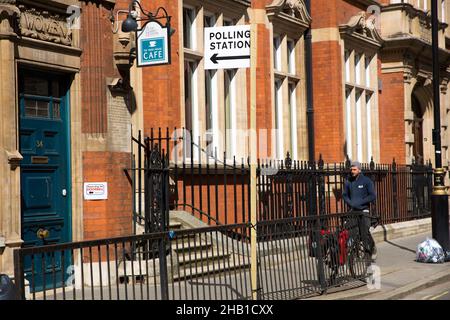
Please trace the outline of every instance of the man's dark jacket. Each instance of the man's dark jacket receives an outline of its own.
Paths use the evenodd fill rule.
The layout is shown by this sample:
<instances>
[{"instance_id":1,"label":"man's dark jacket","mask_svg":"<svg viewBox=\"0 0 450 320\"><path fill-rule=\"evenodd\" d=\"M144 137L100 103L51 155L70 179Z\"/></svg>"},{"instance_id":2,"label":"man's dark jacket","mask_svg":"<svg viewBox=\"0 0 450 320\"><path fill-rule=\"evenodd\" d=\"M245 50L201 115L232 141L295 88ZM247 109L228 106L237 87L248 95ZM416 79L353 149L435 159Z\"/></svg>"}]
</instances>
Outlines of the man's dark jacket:
<instances>
[{"instance_id":1,"label":"man's dark jacket","mask_svg":"<svg viewBox=\"0 0 450 320\"><path fill-rule=\"evenodd\" d=\"M373 182L367 177L360 173L356 178L352 177L345 182L343 196L344 200L352 209L356 210L360 210L369 209L369 204L376 199L376 196Z\"/></svg>"}]
</instances>

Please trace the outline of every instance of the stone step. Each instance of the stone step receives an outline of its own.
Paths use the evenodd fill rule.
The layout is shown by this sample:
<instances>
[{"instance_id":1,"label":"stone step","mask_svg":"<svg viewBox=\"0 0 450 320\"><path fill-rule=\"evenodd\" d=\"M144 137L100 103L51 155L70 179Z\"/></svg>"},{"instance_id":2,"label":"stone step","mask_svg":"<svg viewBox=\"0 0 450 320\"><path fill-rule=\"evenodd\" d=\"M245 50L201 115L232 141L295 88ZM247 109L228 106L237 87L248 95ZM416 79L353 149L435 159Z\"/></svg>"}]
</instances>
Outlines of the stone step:
<instances>
[{"instance_id":1,"label":"stone step","mask_svg":"<svg viewBox=\"0 0 450 320\"><path fill-rule=\"evenodd\" d=\"M172 243L172 250L173 250L178 254L185 252L190 252L188 251L194 252L200 250L206 250L212 247L212 242L209 241L207 242L203 240L201 242L197 240L197 241L190 240L182 243L178 243L178 248L175 243Z\"/></svg>"},{"instance_id":2,"label":"stone step","mask_svg":"<svg viewBox=\"0 0 450 320\"><path fill-rule=\"evenodd\" d=\"M178 254L178 261L179 265L185 268L195 266L195 264L199 265L211 262L216 261L221 259L224 260L230 257L230 253L214 250L215 251L209 250L205 250L200 252L183 254Z\"/></svg>"},{"instance_id":3,"label":"stone step","mask_svg":"<svg viewBox=\"0 0 450 320\"><path fill-rule=\"evenodd\" d=\"M183 228L183 226L181 222L175 221L170 221L169 224L169 230L176 231L182 230ZM140 223L136 224L136 234L144 234L145 232L145 225L143 224L138 224Z\"/></svg>"},{"instance_id":4,"label":"stone step","mask_svg":"<svg viewBox=\"0 0 450 320\"><path fill-rule=\"evenodd\" d=\"M241 257L240 259L236 258L234 262L232 257L225 261L221 260L219 261L215 261L207 266L205 265L201 265L196 268L186 268L181 270L180 274L173 274L173 281L183 281L187 279L191 279L208 276L212 276L221 273L232 271L237 269L240 271L246 269L250 267L250 262L246 262Z\"/></svg>"},{"instance_id":5,"label":"stone step","mask_svg":"<svg viewBox=\"0 0 450 320\"><path fill-rule=\"evenodd\" d=\"M173 231L180 230L181 230L183 226L181 222L175 221L170 221L169 224L169 230L175 230Z\"/></svg>"},{"instance_id":6,"label":"stone step","mask_svg":"<svg viewBox=\"0 0 450 320\"><path fill-rule=\"evenodd\" d=\"M175 239L179 241L180 239L184 241L189 240L195 241L194 240L194 239L198 239L197 235L192 233L184 234L182 235L176 232L176 230L174 230L175 232ZM198 240L197 241L198 243Z\"/></svg>"}]
</instances>

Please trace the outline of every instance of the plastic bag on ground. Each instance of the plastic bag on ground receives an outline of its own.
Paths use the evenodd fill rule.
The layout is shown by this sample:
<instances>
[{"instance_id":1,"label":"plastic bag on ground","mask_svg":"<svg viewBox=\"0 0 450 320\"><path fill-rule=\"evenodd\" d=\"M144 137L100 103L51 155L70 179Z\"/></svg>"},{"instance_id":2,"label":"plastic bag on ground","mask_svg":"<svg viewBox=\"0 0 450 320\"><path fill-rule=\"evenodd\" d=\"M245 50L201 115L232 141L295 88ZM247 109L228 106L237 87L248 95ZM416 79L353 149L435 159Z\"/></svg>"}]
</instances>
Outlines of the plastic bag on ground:
<instances>
[{"instance_id":1,"label":"plastic bag on ground","mask_svg":"<svg viewBox=\"0 0 450 320\"><path fill-rule=\"evenodd\" d=\"M416 261L426 263L443 263L445 259L445 255L443 249L437 241L433 239L428 238L418 245L416 253Z\"/></svg>"}]
</instances>

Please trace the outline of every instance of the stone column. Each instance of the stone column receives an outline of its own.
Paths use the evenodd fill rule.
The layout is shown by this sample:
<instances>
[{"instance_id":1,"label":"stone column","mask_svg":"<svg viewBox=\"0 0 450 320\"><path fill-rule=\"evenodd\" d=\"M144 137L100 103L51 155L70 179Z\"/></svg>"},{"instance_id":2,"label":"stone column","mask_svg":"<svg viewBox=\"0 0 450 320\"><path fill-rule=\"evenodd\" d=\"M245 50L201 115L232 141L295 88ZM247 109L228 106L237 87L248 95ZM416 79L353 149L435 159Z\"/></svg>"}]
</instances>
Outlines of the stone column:
<instances>
[{"instance_id":1,"label":"stone column","mask_svg":"<svg viewBox=\"0 0 450 320\"><path fill-rule=\"evenodd\" d=\"M13 274L13 249L21 246L22 242L21 237L20 184L20 170L18 166L22 157L18 151L18 121L16 85L16 70L14 52L17 36L16 32L18 25L18 17L20 13L12 0L0 0L0 187L0 240L0 261L0 273Z\"/></svg>"},{"instance_id":2,"label":"stone column","mask_svg":"<svg viewBox=\"0 0 450 320\"><path fill-rule=\"evenodd\" d=\"M413 150L414 140L413 127L414 113L412 110L412 93L417 80L416 78L413 78L410 72L407 67L407 70L404 74L404 110L405 132L405 158L406 164L411 164L413 157Z\"/></svg>"}]
</instances>

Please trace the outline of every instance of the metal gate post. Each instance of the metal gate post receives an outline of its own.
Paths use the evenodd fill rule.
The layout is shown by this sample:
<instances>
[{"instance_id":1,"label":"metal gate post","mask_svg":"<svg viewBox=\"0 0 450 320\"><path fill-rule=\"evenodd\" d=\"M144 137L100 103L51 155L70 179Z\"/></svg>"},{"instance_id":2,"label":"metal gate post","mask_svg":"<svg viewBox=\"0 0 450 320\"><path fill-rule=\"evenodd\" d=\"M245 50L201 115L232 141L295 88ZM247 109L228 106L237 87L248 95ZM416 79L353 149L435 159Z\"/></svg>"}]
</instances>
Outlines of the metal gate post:
<instances>
[{"instance_id":1,"label":"metal gate post","mask_svg":"<svg viewBox=\"0 0 450 320\"><path fill-rule=\"evenodd\" d=\"M309 182L307 184L307 206L308 216L313 216L317 215L317 191L316 172L315 174L316 168L316 163L314 162L308 162L307 174L309 178Z\"/></svg>"},{"instance_id":2,"label":"metal gate post","mask_svg":"<svg viewBox=\"0 0 450 320\"><path fill-rule=\"evenodd\" d=\"M24 271L24 264L23 257L21 254L20 249L16 249L15 251L14 249L14 283L18 291L18 299L23 300L25 300L25 292Z\"/></svg>"},{"instance_id":3,"label":"metal gate post","mask_svg":"<svg viewBox=\"0 0 450 320\"><path fill-rule=\"evenodd\" d=\"M317 178L318 184L319 204L319 215L325 215L326 213L326 204L325 183L325 177L324 162L322 158L322 154L321 153L318 162Z\"/></svg>"},{"instance_id":4,"label":"metal gate post","mask_svg":"<svg viewBox=\"0 0 450 320\"><path fill-rule=\"evenodd\" d=\"M398 217L398 203L399 199L398 199L397 180L397 166L394 158L392 165L392 186L393 190L392 197L394 213L394 218L396 222Z\"/></svg>"},{"instance_id":5,"label":"metal gate post","mask_svg":"<svg viewBox=\"0 0 450 320\"><path fill-rule=\"evenodd\" d=\"M318 257L317 265L318 281L319 279L320 290L321 294L326 293L327 287L326 279L325 277L324 262L321 241L321 232L320 234L321 224L320 218L318 215L316 220L315 220L317 223L314 229L313 228L313 233L317 242L317 250L316 252Z\"/></svg>"},{"instance_id":6,"label":"metal gate post","mask_svg":"<svg viewBox=\"0 0 450 320\"><path fill-rule=\"evenodd\" d=\"M161 291L161 295L163 300L168 300L169 298L167 260L166 254L168 248L170 250L170 243L167 240L167 234L169 223L168 224L169 218L169 165L168 152L167 155L161 154L162 161L161 184L160 212L160 231L164 232L164 235L161 239L159 248L160 268ZM165 246L169 243L169 248Z\"/></svg>"},{"instance_id":7,"label":"metal gate post","mask_svg":"<svg viewBox=\"0 0 450 320\"><path fill-rule=\"evenodd\" d=\"M160 274L161 290L161 294L162 300L167 300L169 299L168 278L167 263L166 250L166 239L167 235L165 233L161 239L160 238L159 245L159 258Z\"/></svg>"}]
</instances>

